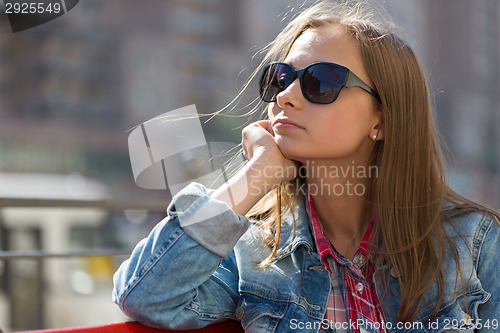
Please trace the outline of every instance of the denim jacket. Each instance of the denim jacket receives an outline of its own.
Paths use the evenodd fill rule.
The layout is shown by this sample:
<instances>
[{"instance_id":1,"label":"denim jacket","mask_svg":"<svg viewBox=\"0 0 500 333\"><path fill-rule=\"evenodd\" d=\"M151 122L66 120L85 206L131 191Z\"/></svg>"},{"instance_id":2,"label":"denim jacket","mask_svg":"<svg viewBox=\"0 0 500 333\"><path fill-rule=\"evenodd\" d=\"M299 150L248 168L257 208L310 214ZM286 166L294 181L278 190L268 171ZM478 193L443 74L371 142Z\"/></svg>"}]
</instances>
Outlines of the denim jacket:
<instances>
[{"instance_id":1,"label":"denim jacket","mask_svg":"<svg viewBox=\"0 0 500 333\"><path fill-rule=\"evenodd\" d=\"M168 208L168 216L153 229L149 236L138 244L129 258L120 267L114 276L113 299L127 316L151 326L172 329L183 329L203 327L211 323L228 319L239 320L246 332L317 332L322 328L335 326L324 321L330 286L329 277L317 254L309 227L304 202L300 202L295 209L296 230L293 238L293 220L290 214L283 224L280 248L277 254L278 261L269 267L261 268L255 266L270 254L271 249L262 244L259 232L246 217L235 214L225 203L209 197L210 192L200 184L192 183L175 196ZM500 229L494 221L478 213L469 213L448 221L445 229L459 250L466 288L454 299L456 265L449 252L444 269L445 297L435 321L427 322L422 321L433 309L436 303L436 284L431 285L425 293L425 303L415 323L399 323L395 318L400 302L399 281L389 274L387 266L378 268L373 277L379 299L384 308L385 326L388 332L432 332L473 331L486 332L500 330L500 259ZM386 297L382 289L381 276L388 276L391 295Z\"/></svg>"}]
</instances>

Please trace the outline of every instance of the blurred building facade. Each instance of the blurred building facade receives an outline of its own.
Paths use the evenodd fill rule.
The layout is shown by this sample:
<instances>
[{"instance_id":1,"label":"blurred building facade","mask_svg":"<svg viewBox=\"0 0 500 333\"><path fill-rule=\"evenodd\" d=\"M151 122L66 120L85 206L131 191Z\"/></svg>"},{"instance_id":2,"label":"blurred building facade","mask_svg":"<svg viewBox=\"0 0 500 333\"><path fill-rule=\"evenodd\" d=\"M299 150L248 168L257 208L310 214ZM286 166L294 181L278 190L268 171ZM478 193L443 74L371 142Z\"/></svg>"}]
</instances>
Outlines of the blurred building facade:
<instances>
[{"instance_id":1,"label":"blurred building facade","mask_svg":"<svg viewBox=\"0 0 500 333\"><path fill-rule=\"evenodd\" d=\"M430 77L431 91L434 97L439 130L443 140L450 167L450 182L455 189L487 204L498 207L500 203L500 132L498 128L500 121L500 2L493 0L439 0L412 0L403 2L392 0L386 2L386 8L393 16L397 24L403 28L403 38L407 37L423 62Z\"/></svg>"},{"instance_id":2,"label":"blurred building facade","mask_svg":"<svg viewBox=\"0 0 500 333\"><path fill-rule=\"evenodd\" d=\"M53 21L35 28L14 34L10 30L4 9L0 18L0 132L0 171L17 172L77 173L106 180L117 195L166 195L152 191L142 191L135 186L128 157L127 140L128 130L139 124L163 113L190 104L196 104L199 113L210 113L222 108L236 95L245 78L238 72L247 67L255 49L269 41L279 28L275 21L286 6L283 0L264 7L264 1L249 2L216 0L150 1L145 5L134 1L112 0L87 0L79 3L75 9ZM231 132L219 125L207 124L207 134L220 136L220 132ZM246 19L249 10L259 16L259 23ZM232 131L232 138L239 139L239 133Z\"/></svg>"}]
</instances>

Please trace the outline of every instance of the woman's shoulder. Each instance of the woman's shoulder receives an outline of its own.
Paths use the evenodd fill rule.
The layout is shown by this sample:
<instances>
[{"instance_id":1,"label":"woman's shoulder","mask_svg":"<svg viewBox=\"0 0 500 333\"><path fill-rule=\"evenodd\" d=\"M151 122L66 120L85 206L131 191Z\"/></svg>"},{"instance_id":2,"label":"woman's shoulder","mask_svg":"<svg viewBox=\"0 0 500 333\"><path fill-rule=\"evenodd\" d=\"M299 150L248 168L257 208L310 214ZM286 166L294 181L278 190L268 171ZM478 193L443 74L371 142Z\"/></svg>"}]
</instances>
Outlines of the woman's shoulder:
<instances>
[{"instance_id":1,"label":"woman's shoulder","mask_svg":"<svg viewBox=\"0 0 500 333\"><path fill-rule=\"evenodd\" d=\"M474 206L462 204L459 205L455 204L446 203L442 214L445 226L448 225L463 231L475 230L480 229L488 228L495 224L499 225L498 215L495 211L479 206Z\"/></svg>"},{"instance_id":2,"label":"woman's shoulder","mask_svg":"<svg viewBox=\"0 0 500 333\"><path fill-rule=\"evenodd\" d=\"M444 213L444 228L449 238L456 240L461 239L471 249L475 252L481 248L486 244L488 239L492 237L496 238L500 233L500 223L498 217L498 213L490 209L466 205L446 205Z\"/></svg>"}]
</instances>

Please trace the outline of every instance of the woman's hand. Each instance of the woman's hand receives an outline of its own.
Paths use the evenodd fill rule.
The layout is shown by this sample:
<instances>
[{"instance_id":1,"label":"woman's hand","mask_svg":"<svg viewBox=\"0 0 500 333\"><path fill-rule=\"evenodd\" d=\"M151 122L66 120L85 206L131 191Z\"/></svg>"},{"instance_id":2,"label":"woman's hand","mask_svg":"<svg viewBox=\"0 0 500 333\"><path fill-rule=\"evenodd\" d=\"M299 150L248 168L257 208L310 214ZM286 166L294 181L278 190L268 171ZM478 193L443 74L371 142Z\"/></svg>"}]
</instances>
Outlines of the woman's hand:
<instances>
[{"instance_id":1,"label":"woman's hand","mask_svg":"<svg viewBox=\"0 0 500 333\"><path fill-rule=\"evenodd\" d=\"M269 120L262 120L252 123L242 130L242 144L245 157L249 160L256 160L255 167L260 168L267 175L279 182L288 181L297 177L297 162L286 158L282 153L275 141L273 129Z\"/></svg>"},{"instance_id":2,"label":"woman's hand","mask_svg":"<svg viewBox=\"0 0 500 333\"><path fill-rule=\"evenodd\" d=\"M211 194L211 198L226 202L236 214L244 215L267 193L284 181L292 180L297 177L298 171L297 162L284 157L274 139L274 135L270 122L265 120L253 123L244 128L242 135L242 144L245 156L250 160L228 181Z\"/></svg>"}]
</instances>

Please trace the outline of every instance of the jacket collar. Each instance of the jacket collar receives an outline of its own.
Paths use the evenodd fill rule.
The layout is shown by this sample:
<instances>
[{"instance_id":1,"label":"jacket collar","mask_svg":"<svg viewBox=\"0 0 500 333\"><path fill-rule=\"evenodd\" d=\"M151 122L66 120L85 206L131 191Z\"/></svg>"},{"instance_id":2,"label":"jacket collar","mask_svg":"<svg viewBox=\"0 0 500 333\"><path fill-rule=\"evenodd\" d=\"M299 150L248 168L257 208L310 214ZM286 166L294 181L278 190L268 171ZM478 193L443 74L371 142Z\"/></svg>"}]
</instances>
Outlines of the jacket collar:
<instances>
[{"instance_id":1,"label":"jacket collar","mask_svg":"<svg viewBox=\"0 0 500 333\"><path fill-rule=\"evenodd\" d=\"M317 255L312 236L308 219L309 218L306 209L306 198L303 196L300 197L294 209L293 214L289 214L282 223L281 236L280 244L276 258L285 257L296 251L297 248L301 245L305 246L308 252ZM294 221L293 217L295 217L295 236L294 233Z\"/></svg>"}]
</instances>

